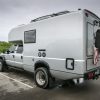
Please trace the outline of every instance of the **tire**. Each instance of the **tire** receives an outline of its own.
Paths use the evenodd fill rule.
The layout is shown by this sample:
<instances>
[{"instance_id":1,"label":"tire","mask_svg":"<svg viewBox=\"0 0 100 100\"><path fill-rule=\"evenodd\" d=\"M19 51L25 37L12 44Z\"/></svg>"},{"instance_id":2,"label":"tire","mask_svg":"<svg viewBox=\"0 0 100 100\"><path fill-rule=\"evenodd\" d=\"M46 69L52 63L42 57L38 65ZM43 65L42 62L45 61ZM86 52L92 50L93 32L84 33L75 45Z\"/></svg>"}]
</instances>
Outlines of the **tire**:
<instances>
[{"instance_id":1,"label":"tire","mask_svg":"<svg viewBox=\"0 0 100 100\"><path fill-rule=\"evenodd\" d=\"M50 84L52 79L50 76L50 74L48 70L47 69L47 68L40 67L42 68L37 68L35 72L34 79L35 77L35 82L38 87L45 89L50 88Z\"/></svg>"},{"instance_id":2,"label":"tire","mask_svg":"<svg viewBox=\"0 0 100 100\"><path fill-rule=\"evenodd\" d=\"M4 63L3 65L3 61L4 60L0 59L0 72L3 72L3 67Z\"/></svg>"},{"instance_id":3,"label":"tire","mask_svg":"<svg viewBox=\"0 0 100 100\"><path fill-rule=\"evenodd\" d=\"M3 72L8 69L6 65L2 59L0 59L0 72Z\"/></svg>"}]
</instances>

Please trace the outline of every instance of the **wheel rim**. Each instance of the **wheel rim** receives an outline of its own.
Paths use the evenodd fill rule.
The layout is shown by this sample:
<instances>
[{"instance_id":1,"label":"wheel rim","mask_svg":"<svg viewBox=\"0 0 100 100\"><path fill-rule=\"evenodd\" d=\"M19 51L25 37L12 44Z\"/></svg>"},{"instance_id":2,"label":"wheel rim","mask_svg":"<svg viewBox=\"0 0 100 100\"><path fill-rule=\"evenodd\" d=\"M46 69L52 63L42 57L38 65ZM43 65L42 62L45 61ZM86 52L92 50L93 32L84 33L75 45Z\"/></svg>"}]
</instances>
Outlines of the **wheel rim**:
<instances>
[{"instance_id":1,"label":"wheel rim","mask_svg":"<svg viewBox=\"0 0 100 100\"><path fill-rule=\"evenodd\" d=\"M40 71L38 72L37 72L36 76L36 80L39 85L43 86L46 82L46 77L44 73L45 72Z\"/></svg>"},{"instance_id":2,"label":"wheel rim","mask_svg":"<svg viewBox=\"0 0 100 100\"><path fill-rule=\"evenodd\" d=\"M0 71L2 68L2 63L0 61Z\"/></svg>"}]
</instances>

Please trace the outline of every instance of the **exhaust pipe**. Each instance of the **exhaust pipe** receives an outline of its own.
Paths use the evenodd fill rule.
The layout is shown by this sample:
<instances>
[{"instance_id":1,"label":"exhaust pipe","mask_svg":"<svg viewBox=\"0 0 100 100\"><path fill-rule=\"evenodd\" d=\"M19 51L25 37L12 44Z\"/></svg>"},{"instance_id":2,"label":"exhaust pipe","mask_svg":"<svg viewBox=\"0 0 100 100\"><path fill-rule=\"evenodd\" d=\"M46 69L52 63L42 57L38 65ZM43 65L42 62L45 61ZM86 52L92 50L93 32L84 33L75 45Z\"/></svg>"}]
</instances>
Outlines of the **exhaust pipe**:
<instances>
[{"instance_id":1,"label":"exhaust pipe","mask_svg":"<svg viewBox=\"0 0 100 100\"><path fill-rule=\"evenodd\" d=\"M80 78L78 79L73 79L74 83L77 84L82 84L84 82L84 78Z\"/></svg>"}]
</instances>

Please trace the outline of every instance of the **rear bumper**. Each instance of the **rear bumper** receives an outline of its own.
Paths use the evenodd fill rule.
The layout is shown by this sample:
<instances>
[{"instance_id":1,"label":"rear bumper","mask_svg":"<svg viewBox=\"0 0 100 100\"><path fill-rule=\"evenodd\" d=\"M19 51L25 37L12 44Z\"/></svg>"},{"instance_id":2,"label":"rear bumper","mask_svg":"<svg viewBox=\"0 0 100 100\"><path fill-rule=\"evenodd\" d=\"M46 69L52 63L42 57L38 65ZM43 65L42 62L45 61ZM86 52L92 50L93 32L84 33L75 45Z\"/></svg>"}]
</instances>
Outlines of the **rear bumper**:
<instances>
[{"instance_id":1,"label":"rear bumper","mask_svg":"<svg viewBox=\"0 0 100 100\"><path fill-rule=\"evenodd\" d=\"M85 80L96 79L99 77L100 73L100 67L97 67L97 68L90 70L84 74L84 78Z\"/></svg>"}]
</instances>

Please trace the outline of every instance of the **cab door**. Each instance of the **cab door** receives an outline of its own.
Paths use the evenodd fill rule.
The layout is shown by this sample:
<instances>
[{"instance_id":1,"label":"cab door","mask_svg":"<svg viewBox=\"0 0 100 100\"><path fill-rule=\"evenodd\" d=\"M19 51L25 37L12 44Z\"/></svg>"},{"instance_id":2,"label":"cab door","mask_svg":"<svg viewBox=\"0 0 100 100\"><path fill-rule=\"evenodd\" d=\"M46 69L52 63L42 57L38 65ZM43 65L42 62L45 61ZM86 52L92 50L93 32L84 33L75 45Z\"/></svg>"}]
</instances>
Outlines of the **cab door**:
<instances>
[{"instance_id":1,"label":"cab door","mask_svg":"<svg viewBox=\"0 0 100 100\"><path fill-rule=\"evenodd\" d=\"M8 51L10 52L5 54L5 58L7 65L12 66L16 65L15 64L15 60L14 57L16 48L17 46L16 45L12 45L9 49Z\"/></svg>"},{"instance_id":2,"label":"cab door","mask_svg":"<svg viewBox=\"0 0 100 100\"><path fill-rule=\"evenodd\" d=\"M15 62L15 67L23 68L23 45L18 45L16 52L14 56Z\"/></svg>"}]
</instances>

